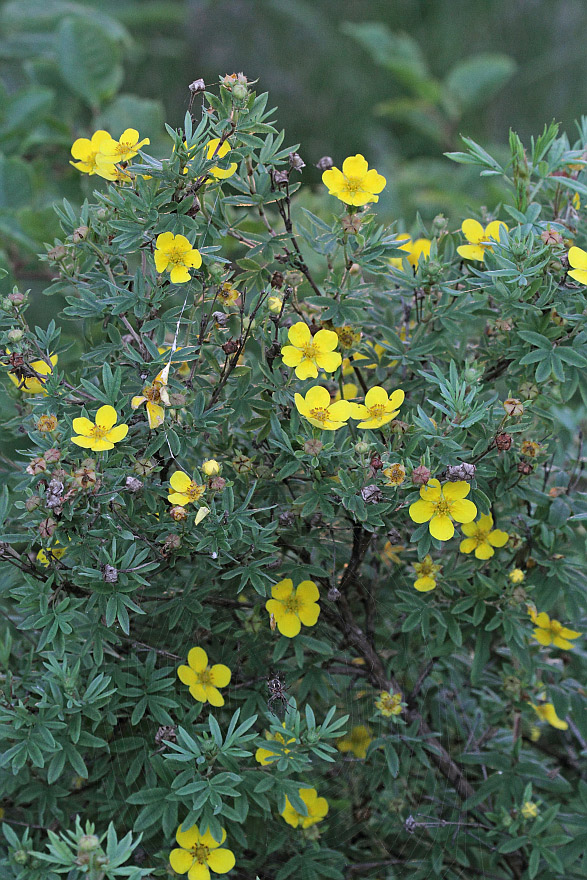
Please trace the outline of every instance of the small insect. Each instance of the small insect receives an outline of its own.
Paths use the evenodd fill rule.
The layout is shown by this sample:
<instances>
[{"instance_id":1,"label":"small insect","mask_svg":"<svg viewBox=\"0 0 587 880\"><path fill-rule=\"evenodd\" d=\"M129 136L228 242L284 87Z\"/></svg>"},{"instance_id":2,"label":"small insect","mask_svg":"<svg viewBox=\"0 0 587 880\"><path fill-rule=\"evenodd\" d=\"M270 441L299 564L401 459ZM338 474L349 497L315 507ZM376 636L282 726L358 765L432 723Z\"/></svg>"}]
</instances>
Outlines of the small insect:
<instances>
[{"instance_id":1,"label":"small insect","mask_svg":"<svg viewBox=\"0 0 587 880\"><path fill-rule=\"evenodd\" d=\"M273 704L278 702L280 706L280 714L276 717L283 717L289 703L289 698L287 692L285 683L281 679L278 673L272 673L267 682L270 696L267 703L268 709L272 714L276 714L273 710Z\"/></svg>"},{"instance_id":2,"label":"small insect","mask_svg":"<svg viewBox=\"0 0 587 880\"><path fill-rule=\"evenodd\" d=\"M275 631L276 627L276 621L275 616L272 612L270 615L270 627L272 631Z\"/></svg>"}]
</instances>

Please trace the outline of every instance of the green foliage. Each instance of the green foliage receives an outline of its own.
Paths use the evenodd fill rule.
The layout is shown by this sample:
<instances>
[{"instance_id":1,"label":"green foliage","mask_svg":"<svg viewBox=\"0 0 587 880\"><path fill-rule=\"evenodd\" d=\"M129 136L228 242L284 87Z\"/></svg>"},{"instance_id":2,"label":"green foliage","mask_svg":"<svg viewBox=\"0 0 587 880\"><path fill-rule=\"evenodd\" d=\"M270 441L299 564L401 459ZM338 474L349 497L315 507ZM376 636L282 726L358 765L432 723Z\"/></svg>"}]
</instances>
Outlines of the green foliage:
<instances>
[{"instance_id":1,"label":"green foliage","mask_svg":"<svg viewBox=\"0 0 587 880\"><path fill-rule=\"evenodd\" d=\"M583 648L585 595L580 575L585 546L581 437L587 345L585 284L569 272L569 245L585 246L584 175L587 123L573 144L552 125L528 149L512 134L510 159L496 159L470 138L451 158L497 180L507 197L500 216L508 223L477 260L462 259L463 232L441 216L410 231L430 246L418 256L372 204L352 209L326 195L308 200L299 158L276 125L266 97L237 75L208 90L160 150L146 147L120 166L121 182L92 179L96 189L85 201L65 198L56 206L60 230L41 258L52 279L44 294L64 301L63 313L44 328L28 320L29 293L16 287L1 302L4 381L11 404L3 429L21 451L5 468L1 512L0 770L5 839L0 864L7 880L167 877L175 832L196 825L237 857L231 876L338 878L354 875L416 880L436 876L586 877L582 823L587 796L579 760L587 739ZM298 397L318 384L359 406L373 387L406 392L398 411L363 429L354 407L336 430L321 430L319 408L309 422ZM284 364L283 346L296 344L293 324L334 332L343 364L306 380ZM466 507L453 507L456 535L440 534L417 511L428 478L439 478L448 503L459 493L492 521L469 552ZM157 272L165 233L184 236L203 258L186 283L171 284L168 268ZM102 67L79 100L105 101L114 81ZM124 429L104 450L113 427L97 417L102 406L113 407ZM303 581L316 585L320 617L312 621ZM75 348L60 333L69 321L76 327ZM303 624L298 635L284 634L296 613ZM121 97L100 110L114 120ZM413 587L428 576L432 589ZM314 812L325 797L329 813Z\"/></svg>"}]
</instances>

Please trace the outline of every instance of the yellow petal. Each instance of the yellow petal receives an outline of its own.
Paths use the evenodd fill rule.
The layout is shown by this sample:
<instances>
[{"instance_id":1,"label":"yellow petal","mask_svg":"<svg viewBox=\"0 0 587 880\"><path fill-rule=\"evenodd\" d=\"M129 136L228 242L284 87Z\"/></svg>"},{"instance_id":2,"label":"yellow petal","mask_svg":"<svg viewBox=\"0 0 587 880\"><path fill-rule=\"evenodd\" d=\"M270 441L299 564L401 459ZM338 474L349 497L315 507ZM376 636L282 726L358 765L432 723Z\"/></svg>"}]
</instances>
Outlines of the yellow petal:
<instances>
[{"instance_id":1,"label":"yellow petal","mask_svg":"<svg viewBox=\"0 0 587 880\"><path fill-rule=\"evenodd\" d=\"M124 439L127 435L129 429L128 425L124 424L120 424L112 428L105 437L104 439L111 443L115 443L119 442Z\"/></svg>"},{"instance_id":2,"label":"yellow petal","mask_svg":"<svg viewBox=\"0 0 587 880\"><path fill-rule=\"evenodd\" d=\"M351 409L351 404L345 400L334 401L328 408L329 417L334 421L339 422L345 422L350 417Z\"/></svg>"},{"instance_id":3,"label":"yellow petal","mask_svg":"<svg viewBox=\"0 0 587 880\"><path fill-rule=\"evenodd\" d=\"M169 482L173 489L180 493L185 493L191 485L191 480L188 475L181 471L175 471L172 475Z\"/></svg>"},{"instance_id":4,"label":"yellow petal","mask_svg":"<svg viewBox=\"0 0 587 880\"><path fill-rule=\"evenodd\" d=\"M477 509L474 503L468 500L458 500L450 502L450 514L453 519L460 523L466 523L472 521L477 514Z\"/></svg>"},{"instance_id":5,"label":"yellow petal","mask_svg":"<svg viewBox=\"0 0 587 880\"><path fill-rule=\"evenodd\" d=\"M324 351L316 355L315 361L318 367L326 372L333 372L340 367L342 361L342 357L340 353L332 351L328 352Z\"/></svg>"},{"instance_id":6,"label":"yellow petal","mask_svg":"<svg viewBox=\"0 0 587 880\"><path fill-rule=\"evenodd\" d=\"M169 861L171 866L176 873L181 874L185 874L190 868L194 860L192 853L184 849L175 849L170 852Z\"/></svg>"},{"instance_id":7,"label":"yellow petal","mask_svg":"<svg viewBox=\"0 0 587 880\"><path fill-rule=\"evenodd\" d=\"M342 170L343 174L347 177L356 177L360 178L366 175L368 171L368 164L364 157L360 154L355 154L357 155L346 158L343 163Z\"/></svg>"},{"instance_id":8,"label":"yellow petal","mask_svg":"<svg viewBox=\"0 0 587 880\"><path fill-rule=\"evenodd\" d=\"M287 345L281 348L281 354L284 364L289 367L298 367L304 358L303 352L298 348L291 345Z\"/></svg>"},{"instance_id":9,"label":"yellow petal","mask_svg":"<svg viewBox=\"0 0 587 880\"><path fill-rule=\"evenodd\" d=\"M587 270L587 251L573 245L568 252L568 259L571 266L576 269Z\"/></svg>"},{"instance_id":10,"label":"yellow petal","mask_svg":"<svg viewBox=\"0 0 587 880\"><path fill-rule=\"evenodd\" d=\"M304 580L298 586L296 592L296 598L303 603L317 602L319 598L319 590L316 584L310 580Z\"/></svg>"},{"instance_id":11,"label":"yellow petal","mask_svg":"<svg viewBox=\"0 0 587 880\"><path fill-rule=\"evenodd\" d=\"M482 560L486 560L490 558L494 555L494 549L488 542L484 542L478 546L475 550L475 554L476 558Z\"/></svg>"},{"instance_id":12,"label":"yellow petal","mask_svg":"<svg viewBox=\"0 0 587 880\"><path fill-rule=\"evenodd\" d=\"M417 591L422 592L428 592L434 590L436 587L436 582L431 576L426 576L417 579L414 583L414 587Z\"/></svg>"},{"instance_id":13,"label":"yellow petal","mask_svg":"<svg viewBox=\"0 0 587 880\"><path fill-rule=\"evenodd\" d=\"M310 409L317 408L327 409L329 407L331 398L328 390L322 386L317 385L310 388L306 394L305 401L306 406Z\"/></svg>"},{"instance_id":14,"label":"yellow petal","mask_svg":"<svg viewBox=\"0 0 587 880\"><path fill-rule=\"evenodd\" d=\"M387 406L389 400L387 392L380 386L373 386L367 393L365 399L365 406L369 409L372 407L377 405L382 406Z\"/></svg>"},{"instance_id":15,"label":"yellow petal","mask_svg":"<svg viewBox=\"0 0 587 880\"><path fill-rule=\"evenodd\" d=\"M187 874L188 880L210 880L210 872L206 864L194 861L192 865Z\"/></svg>"},{"instance_id":16,"label":"yellow petal","mask_svg":"<svg viewBox=\"0 0 587 880\"><path fill-rule=\"evenodd\" d=\"M208 657L206 651L200 647L193 647L188 654L188 664L195 672L202 672L208 667Z\"/></svg>"},{"instance_id":17,"label":"yellow petal","mask_svg":"<svg viewBox=\"0 0 587 880\"><path fill-rule=\"evenodd\" d=\"M412 503L409 508L409 514L413 522L420 524L428 521L433 517L435 509L435 504L431 501L418 500L418 501Z\"/></svg>"},{"instance_id":18,"label":"yellow petal","mask_svg":"<svg viewBox=\"0 0 587 880\"><path fill-rule=\"evenodd\" d=\"M286 578L274 585L271 590L272 598L281 601L283 601L290 597L294 589L293 582L290 578Z\"/></svg>"},{"instance_id":19,"label":"yellow petal","mask_svg":"<svg viewBox=\"0 0 587 880\"><path fill-rule=\"evenodd\" d=\"M177 670L178 677L182 683L190 687L196 684L198 680L198 676L194 670L188 666L184 665L180 665Z\"/></svg>"},{"instance_id":20,"label":"yellow petal","mask_svg":"<svg viewBox=\"0 0 587 880\"><path fill-rule=\"evenodd\" d=\"M581 284L587 285L587 269L575 269L577 270L572 270L567 273L573 279Z\"/></svg>"},{"instance_id":21,"label":"yellow petal","mask_svg":"<svg viewBox=\"0 0 587 880\"><path fill-rule=\"evenodd\" d=\"M461 229L467 240L472 244L477 244L484 240L485 231L482 225L477 220L471 219L465 219L462 224Z\"/></svg>"},{"instance_id":22,"label":"yellow petal","mask_svg":"<svg viewBox=\"0 0 587 880\"><path fill-rule=\"evenodd\" d=\"M219 690L215 687L211 685L205 685L204 687L206 696L206 700L213 706L218 707L224 706L225 701Z\"/></svg>"},{"instance_id":23,"label":"yellow petal","mask_svg":"<svg viewBox=\"0 0 587 880\"><path fill-rule=\"evenodd\" d=\"M438 540L443 541L450 540L454 534L454 527L450 517L444 515L440 516L436 515L430 521L429 530L431 535ZM423 503L421 502L416 502L416 504Z\"/></svg>"},{"instance_id":24,"label":"yellow petal","mask_svg":"<svg viewBox=\"0 0 587 880\"><path fill-rule=\"evenodd\" d=\"M229 667L223 664L216 664L211 667L211 674L213 683L215 687L225 687L229 684L231 677L231 671Z\"/></svg>"},{"instance_id":25,"label":"yellow petal","mask_svg":"<svg viewBox=\"0 0 587 880\"><path fill-rule=\"evenodd\" d=\"M231 870L235 864L235 857L232 851L224 848L214 849L208 854L207 863L210 869L216 873L225 873Z\"/></svg>"},{"instance_id":26,"label":"yellow petal","mask_svg":"<svg viewBox=\"0 0 587 880\"><path fill-rule=\"evenodd\" d=\"M190 280L190 275L188 270L185 266L176 264L171 270L170 275L170 279L173 284L185 283Z\"/></svg>"},{"instance_id":27,"label":"yellow petal","mask_svg":"<svg viewBox=\"0 0 587 880\"><path fill-rule=\"evenodd\" d=\"M94 438L83 436L72 436L71 440L74 444L83 448L92 448L94 442Z\"/></svg>"},{"instance_id":28,"label":"yellow petal","mask_svg":"<svg viewBox=\"0 0 587 880\"><path fill-rule=\"evenodd\" d=\"M467 554L472 552L476 549L477 543L475 538L470 537L464 539L460 544L459 548L460 552ZM463 529L464 532L464 526Z\"/></svg>"},{"instance_id":29,"label":"yellow petal","mask_svg":"<svg viewBox=\"0 0 587 880\"><path fill-rule=\"evenodd\" d=\"M470 260L484 261L485 253L485 249L478 245L463 245L458 247L457 248L457 252L462 258Z\"/></svg>"},{"instance_id":30,"label":"yellow petal","mask_svg":"<svg viewBox=\"0 0 587 880\"><path fill-rule=\"evenodd\" d=\"M329 352L333 351L337 348L339 339L336 332L326 329L320 329L315 335L313 339L314 344L321 350L325 352Z\"/></svg>"},{"instance_id":31,"label":"yellow petal","mask_svg":"<svg viewBox=\"0 0 587 880\"><path fill-rule=\"evenodd\" d=\"M147 401L146 410L147 408L148 421L149 427L152 429L159 427L163 424L165 416L165 410L161 405L155 404L150 401Z\"/></svg>"},{"instance_id":32,"label":"yellow petal","mask_svg":"<svg viewBox=\"0 0 587 880\"><path fill-rule=\"evenodd\" d=\"M84 417L78 417L73 419L72 426L73 424L73 430L78 434L85 436L90 436L92 431L95 426L93 422L88 419Z\"/></svg>"},{"instance_id":33,"label":"yellow petal","mask_svg":"<svg viewBox=\"0 0 587 880\"><path fill-rule=\"evenodd\" d=\"M445 483L442 489L443 495L447 501L453 501L463 499L467 497L470 491L470 484L465 481L457 481L453 482Z\"/></svg>"},{"instance_id":34,"label":"yellow petal","mask_svg":"<svg viewBox=\"0 0 587 880\"><path fill-rule=\"evenodd\" d=\"M295 373L296 377L302 380L310 378L317 378L318 374L318 369L315 363L303 357L302 358L299 364L295 369Z\"/></svg>"},{"instance_id":35,"label":"yellow petal","mask_svg":"<svg viewBox=\"0 0 587 880\"><path fill-rule=\"evenodd\" d=\"M309 327L303 322L297 322L290 327L288 334L288 339L291 345L298 347L302 347L311 343L311 333Z\"/></svg>"},{"instance_id":36,"label":"yellow petal","mask_svg":"<svg viewBox=\"0 0 587 880\"><path fill-rule=\"evenodd\" d=\"M495 547L502 547L507 543L509 539L509 535L504 531L496 529L490 532L488 536L489 542Z\"/></svg>"},{"instance_id":37,"label":"yellow petal","mask_svg":"<svg viewBox=\"0 0 587 880\"><path fill-rule=\"evenodd\" d=\"M194 846L199 840L199 833L196 826L192 826L189 828L184 829L181 825L176 832L176 842L183 848L188 849Z\"/></svg>"},{"instance_id":38,"label":"yellow petal","mask_svg":"<svg viewBox=\"0 0 587 880\"><path fill-rule=\"evenodd\" d=\"M298 635L301 629L301 624L297 615L291 612L287 612L276 615L276 622L280 633L288 638L292 638Z\"/></svg>"},{"instance_id":39,"label":"yellow petal","mask_svg":"<svg viewBox=\"0 0 587 880\"><path fill-rule=\"evenodd\" d=\"M116 424L118 417L116 410L111 405L104 405L97 410L96 417L96 425L104 429L112 428Z\"/></svg>"},{"instance_id":40,"label":"yellow petal","mask_svg":"<svg viewBox=\"0 0 587 880\"><path fill-rule=\"evenodd\" d=\"M502 226L507 233L508 229L507 225L502 221L491 221L486 227L484 233L484 240L489 240L491 239L497 242L500 240L500 230Z\"/></svg>"},{"instance_id":41,"label":"yellow petal","mask_svg":"<svg viewBox=\"0 0 587 880\"><path fill-rule=\"evenodd\" d=\"M440 484L437 478L433 478L428 481L428 483L420 488L420 496L423 500L436 502L440 500L441 496Z\"/></svg>"}]
</instances>

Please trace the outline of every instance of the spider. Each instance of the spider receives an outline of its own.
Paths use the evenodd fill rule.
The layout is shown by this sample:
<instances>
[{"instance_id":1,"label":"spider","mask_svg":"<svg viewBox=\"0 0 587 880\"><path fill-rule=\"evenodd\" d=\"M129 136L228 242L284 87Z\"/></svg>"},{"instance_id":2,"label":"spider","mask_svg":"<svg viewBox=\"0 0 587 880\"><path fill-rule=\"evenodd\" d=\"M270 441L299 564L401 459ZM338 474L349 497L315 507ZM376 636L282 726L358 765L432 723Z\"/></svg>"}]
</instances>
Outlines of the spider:
<instances>
[{"instance_id":1,"label":"spider","mask_svg":"<svg viewBox=\"0 0 587 880\"><path fill-rule=\"evenodd\" d=\"M289 698L285 684L281 679L278 673L272 673L267 680L268 689L270 694L267 705L269 711L274 714L272 707L275 702L279 702L284 715L289 703Z\"/></svg>"}]
</instances>

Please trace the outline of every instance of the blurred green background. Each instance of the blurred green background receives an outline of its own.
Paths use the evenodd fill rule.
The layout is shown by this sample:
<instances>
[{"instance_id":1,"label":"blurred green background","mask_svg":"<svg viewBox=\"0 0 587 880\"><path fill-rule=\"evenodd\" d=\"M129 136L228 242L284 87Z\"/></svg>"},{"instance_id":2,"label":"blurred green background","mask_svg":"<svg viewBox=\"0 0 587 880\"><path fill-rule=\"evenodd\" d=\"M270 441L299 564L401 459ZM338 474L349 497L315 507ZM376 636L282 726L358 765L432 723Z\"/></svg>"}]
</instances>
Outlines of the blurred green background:
<instances>
[{"instance_id":1,"label":"blurred green background","mask_svg":"<svg viewBox=\"0 0 587 880\"><path fill-rule=\"evenodd\" d=\"M418 211L426 222L441 210L455 220L470 208L498 203L501 193L490 179L479 179L476 169L454 165L442 156L443 150L458 148L459 131L473 137L489 148L504 151L510 125L526 139L554 117L573 135L573 120L583 113L587 25L587 4L582 0L361 0L94 0L6 0L0 3L0 262L11 274L0 282L4 290L17 280L23 287L42 287L46 278L34 255L60 233L51 205L65 196L76 204L105 182L79 174L68 163L72 140L103 126L117 137L128 124L150 137L152 153L168 149L162 121L180 126L188 103L188 83L199 76L212 85L220 74L242 71L259 80L258 89L269 90L288 143L301 142L300 151L307 164L303 180L319 184L315 163L326 153L338 164L348 155L361 151L389 180L378 208L386 219L403 217L410 228Z\"/></svg>"}]
</instances>

